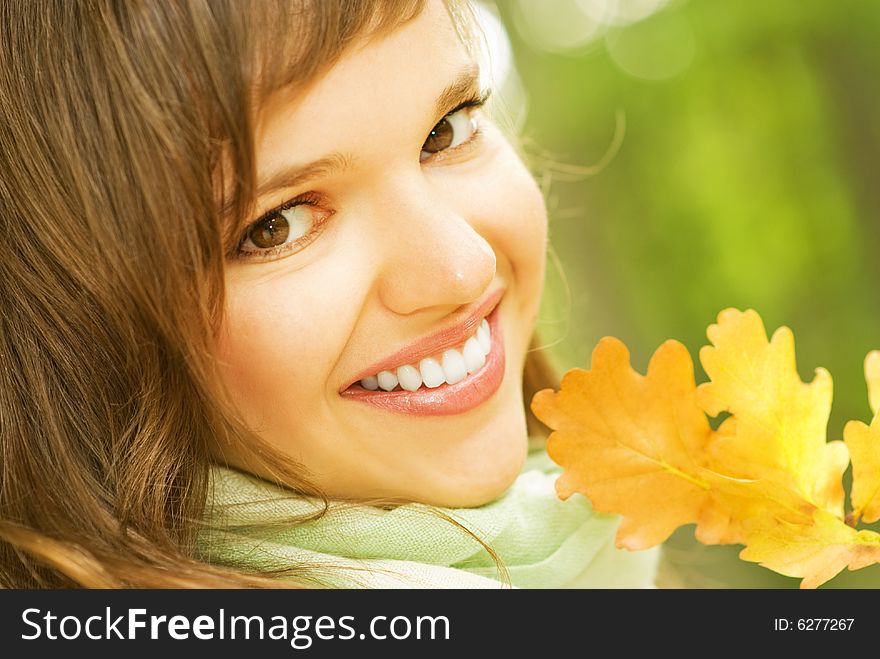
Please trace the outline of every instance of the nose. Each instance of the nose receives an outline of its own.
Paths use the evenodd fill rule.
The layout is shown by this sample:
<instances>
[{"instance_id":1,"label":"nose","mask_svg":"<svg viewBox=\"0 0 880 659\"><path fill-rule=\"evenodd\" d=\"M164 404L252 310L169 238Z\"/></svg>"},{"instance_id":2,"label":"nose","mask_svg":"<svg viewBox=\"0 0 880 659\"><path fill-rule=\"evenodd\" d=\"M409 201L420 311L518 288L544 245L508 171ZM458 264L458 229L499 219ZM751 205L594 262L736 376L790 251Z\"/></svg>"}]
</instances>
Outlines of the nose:
<instances>
[{"instance_id":1,"label":"nose","mask_svg":"<svg viewBox=\"0 0 880 659\"><path fill-rule=\"evenodd\" d=\"M386 192L382 200L383 211L377 221L382 225L380 251L383 261L379 276L379 297L385 306L396 313L405 315L434 307L454 308L474 302L484 295L496 275L496 258L494 250L478 231L475 225L454 208L449 199L445 199L423 178L415 177L407 182L399 182L394 192Z\"/></svg>"}]
</instances>

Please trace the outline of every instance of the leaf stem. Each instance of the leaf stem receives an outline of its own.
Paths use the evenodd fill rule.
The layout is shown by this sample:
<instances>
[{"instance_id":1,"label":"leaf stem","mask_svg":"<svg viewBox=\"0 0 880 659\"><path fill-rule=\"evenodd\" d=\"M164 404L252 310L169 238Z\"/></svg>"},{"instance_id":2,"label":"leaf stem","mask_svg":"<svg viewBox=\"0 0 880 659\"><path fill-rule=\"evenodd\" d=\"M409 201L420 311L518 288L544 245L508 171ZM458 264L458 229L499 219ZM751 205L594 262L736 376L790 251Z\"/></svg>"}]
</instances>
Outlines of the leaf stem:
<instances>
[{"instance_id":1,"label":"leaf stem","mask_svg":"<svg viewBox=\"0 0 880 659\"><path fill-rule=\"evenodd\" d=\"M659 461L662 467L674 475L679 477L704 490L710 490L710 485L708 482L686 473L662 460Z\"/></svg>"},{"instance_id":2,"label":"leaf stem","mask_svg":"<svg viewBox=\"0 0 880 659\"><path fill-rule=\"evenodd\" d=\"M847 525L855 529L861 517L861 510L855 510L846 514L844 521Z\"/></svg>"}]
</instances>

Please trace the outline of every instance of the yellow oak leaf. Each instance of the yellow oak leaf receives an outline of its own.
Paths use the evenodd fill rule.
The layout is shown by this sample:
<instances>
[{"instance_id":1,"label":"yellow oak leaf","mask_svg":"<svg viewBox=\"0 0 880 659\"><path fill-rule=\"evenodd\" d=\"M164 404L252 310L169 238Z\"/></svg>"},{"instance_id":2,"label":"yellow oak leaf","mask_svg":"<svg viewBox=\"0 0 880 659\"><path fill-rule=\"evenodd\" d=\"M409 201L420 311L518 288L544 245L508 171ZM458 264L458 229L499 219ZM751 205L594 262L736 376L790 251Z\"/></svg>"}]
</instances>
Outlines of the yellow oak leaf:
<instances>
[{"instance_id":1,"label":"yellow oak leaf","mask_svg":"<svg viewBox=\"0 0 880 659\"><path fill-rule=\"evenodd\" d=\"M848 520L853 526L861 519L869 524L880 519L880 417L877 413L880 402L880 351L873 351L867 355L864 364L864 372L868 387L870 404L875 416L870 426L858 421L850 421L844 428L844 438L851 455L853 470L853 482L851 490L851 500L854 511L849 515Z\"/></svg>"},{"instance_id":2,"label":"yellow oak leaf","mask_svg":"<svg viewBox=\"0 0 880 659\"><path fill-rule=\"evenodd\" d=\"M876 415L870 426L858 421L849 421L844 429L844 438L851 455L853 470L853 482L851 490L851 502L854 509L849 518L853 525L861 519L869 524L880 519L880 415Z\"/></svg>"},{"instance_id":3,"label":"yellow oak leaf","mask_svg":"<svg viewBox=\"0 0 880 659\"><path fill-rule=\"evenodd\" d=\"M695 532L696 538L704 544L744 544L746 536L744 525L747 521L758 517L769 516L797 524L809 524L816 507L784 485L769 479L737 479L706 469L701 475L709 482L712 505L706 507L703 517Z\"/></svg>"},{"instance_id":4,"label":"yellow oak leaf","mask_svg":"<svg viewBox=\"0 0 880 659\"><path fill-rule=\"evenodd\" d=\"M880 534L867 530L858 531L844 523L841 519L823 510L817 509L810 524L795 524L768 516L754 518L746 524L747 546L740 554L741 559L755 562L784 575L802 578L801 588L816 588L847 568L855 570L880 562Z\"/></svg>"},{"instance_id":5,"label":"yellow oak leaf","mask_svg":"<svg viewBox=\"0 0 880 659\"><path fill-rule=\"evenodd\" d=\"M592 354L592 370L570 369L564 376L558 394L548 389L536 393L530 406L537 417L554 430L546 447L551 458L566 468L556 483L558 495L564 499L578 491L588 497L597 511L619 513L623 518L617 534L617 546L640 550L662 542L680 525L698 521L708 499L706 482L700 478L700 457L712 432L707 419L696 404L693 364L685 347L674 341L665 342L651 358L646 377L635 372L630 366L628 349L617 339L607 338L601 340Z\"/></svg>"},{"instance_id":6,"label":"yellow oak leaf","mask_svg":"<svg viewBox=\"0 0 880 659\"><path fill-rule=\"evenodd\" d=\"M875 350L869 353L866 358L864 365L865 377L868 385L869 401L872 412L876 415L880 406L880 351Z\"/></svg>"},{"instance_id":7,"label":"yellow oak leaf","mask_svg":"<svg viewBox=\"0 0 880 659\"><path fill-rule=\"evenodd\" d=\"M542 390L531 400L534 414L553 430L547 444L548 454L565 469L555 484L561 499L578 492L588 497L597 511L622 515L616 543L631 549L643 549L663 542L680 525L695 523L697 539L706 544L735 543L746 545L740 556L781 573L801 578L803 588L817 587L846 568L854 570L880 561L880 533L854 528L860 517L870 523L880 516L880 352L869 354L864 366L874 418L871 426L851 421L844 430L845 442L825 440L832 395L831 375L819 368L812 382L805 384L797 373L792 332L783 326L769 340L758 313L723 310L707 333L712 345L703 348L699 355L710 382L695 387L691 358L681 344L668 340L654 354L644 377L631 368L627 348L616 339L604 338L594 350L591 370L572 369L564 375L560 391ZM852 454L854 512L844 517L843 475ZM724 412L731 414L713 432L706 417Z\"/></svg>"},{"instance_id":8,"label":"yellow oak leaf","mask_svg":"<svg viewBox=\"0 0 880 659\"><path fill-rule=\"evenodd\" d=\"M729 411L733 416L724 422L711 449L712 465L723 465L724 474L750 480L769 480L791 487L807 501L837 516L843 517L844 497L842 477L849 460L846 446L841 442L826 442L826 429L831 406L832 385L829 373L820 368L811 384L802 382L796 370L793 335L787 327L778 328L769 343L762 321L756 312L727 309L719 314L718 323L709 327L707 334L713 345L701 348L700 360L711 381L698 386L698 402L710 416ZM735 432L723 427L735 423Z\"/></svg>"}]
</instances>

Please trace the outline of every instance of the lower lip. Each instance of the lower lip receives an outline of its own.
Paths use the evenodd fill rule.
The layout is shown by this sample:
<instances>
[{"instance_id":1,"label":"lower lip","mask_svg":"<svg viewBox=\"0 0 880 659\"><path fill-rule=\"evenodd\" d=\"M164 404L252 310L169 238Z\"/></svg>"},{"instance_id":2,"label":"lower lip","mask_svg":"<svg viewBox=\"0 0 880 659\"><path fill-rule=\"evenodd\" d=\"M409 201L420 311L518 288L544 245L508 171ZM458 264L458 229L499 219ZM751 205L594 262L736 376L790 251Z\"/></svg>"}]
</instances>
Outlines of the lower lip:
<instances>
[{"instance_id":1,"label":"lower lip","mask_svg":"<svg viewBox=\"0 0 880 659\"><path fill-rule=\"evenodd\" d=\"M418 416L439 416L461 414L478 406L490 398L500 386L504 376L505 358L503 341L498 314L499 305L486 317L490 328L491 348L481 369L452 385L446 383L434 388L420 387L417 391L397 390L390 391L368 390L356 383L341 393L343 397L394 412Z\"/></svg>"}]
</instances>

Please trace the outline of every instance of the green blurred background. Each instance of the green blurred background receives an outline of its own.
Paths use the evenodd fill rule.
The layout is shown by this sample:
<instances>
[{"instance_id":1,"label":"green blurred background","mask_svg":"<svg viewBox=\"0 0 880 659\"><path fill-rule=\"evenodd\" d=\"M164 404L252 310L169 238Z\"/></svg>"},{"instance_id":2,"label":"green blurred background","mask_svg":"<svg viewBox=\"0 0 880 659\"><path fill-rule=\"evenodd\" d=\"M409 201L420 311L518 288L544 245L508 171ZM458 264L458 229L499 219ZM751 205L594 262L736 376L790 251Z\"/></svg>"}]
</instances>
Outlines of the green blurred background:
<instances>
[{"instance_id":1,"label":"green blurred background","mask_svg":"<svg viewBox=\"0 0 880 659\"><path fill-rule=\"evenodd\" d=\"M561 370L589 364L591 350L602 335L614 335L630 346L634 366L643 373L653 349L670 337L684 342L694 356L706 341L705 330L723 307L755 308L770 330L785 324L794 330L800 376L808 380L817 366L827 367L834 378L835 398L828 438L840 438L847 419L870 420L862 368L867 351L880 347L880 265L875 257L880 240L880 2L852 0L745 2L714 0L501 0L492 6L507 30L518 77L504 94L519 120L523 146L545 190L551 215L550 239L565 276L549 262L547 288L538 329ZM662 585L685 587L796 587L798 582L737 559L739 547L705 547L693 541L693 527L685 527L667 543ZM880 587L880 566L841 575L824 587ZM589 168L608 161L597 173ZM707 379L698 366L697 381Z\"/></svg>"}]
</instances>

